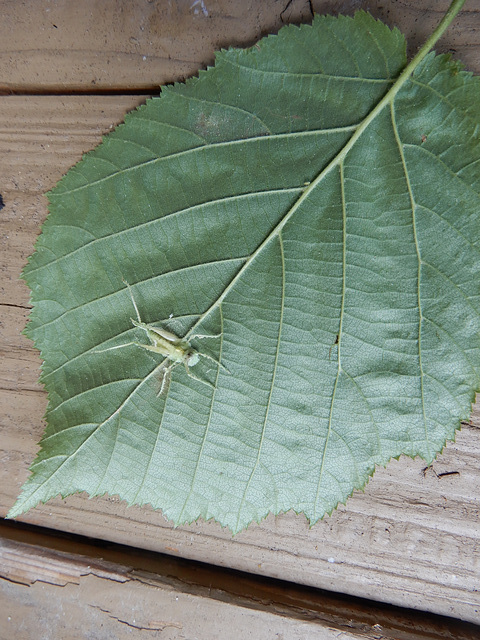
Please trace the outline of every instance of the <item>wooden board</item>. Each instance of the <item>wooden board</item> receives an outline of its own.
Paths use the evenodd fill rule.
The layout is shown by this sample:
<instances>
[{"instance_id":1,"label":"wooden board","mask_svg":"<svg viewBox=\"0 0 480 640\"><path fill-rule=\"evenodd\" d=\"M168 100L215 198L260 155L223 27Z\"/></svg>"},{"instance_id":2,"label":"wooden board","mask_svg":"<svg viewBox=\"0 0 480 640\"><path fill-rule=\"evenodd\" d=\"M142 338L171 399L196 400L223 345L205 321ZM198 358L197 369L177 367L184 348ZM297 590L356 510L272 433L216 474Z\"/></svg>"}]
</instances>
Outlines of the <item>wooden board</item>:
<instances>
[{"instance_id":1,"label":"wooden board","mask_svg":"<svg viewBox=\"0 0 480 640\"><path fill-rule=\"evenodd\" d=\"M111 0L85 0L73 3L69 0L54 2L28 0L20 5L14 1L1 1L0 45L0 89L28 92L148 89L189 76L213 61L213 52L223 47L251 45L265 33L277 31L283 24L281 14L285 3L272 0L251 0L181 1L145 0L134 2ZM288 12L288 20L306 21L312 15L307 2L295 2Z\"/></svg>"},{"instance_id":2,"label":"wooden board","mask_svg":"<svg viewBox=\"0 0 480 640\"><path fill-rule=\"evenodd\" d=\"M100 560L88 566L86 558L78 555L50 552L42 548L0 540L1 575L7 575L8 580L0 580L0 640L30 640L35 637L68 640L91 638L98 640L120 640L139 637L172 639L225 640L234 631L235 640L273 638L333 640L338 637L339 630L328 626L320 620L314 621L303 620L296 616L259 608L242 606L234 602L208 597L203 589L186 592L179 581L167 580L151 572L134 572L132 568ZM359 640L365 635L344 630L341 636L346 640Z\"/></svg>"},{"instance_id":3,"label":"wooden board","mask_svg":"<svg viewBox=\"0 0 480 640\"><path fill-rule=\"evenodd\" d=\"M35 636L58 638L131 638L149 630L153 637L186 639L239 638L317 638L323 640L343 639L411 640L478 640L478 627L455 619L408 611L394 607L365 602L270 579L260 579L244 573L220 570L214 567L111 545L100 548L78 538L55 537L1 524L0 532L0 638L31 638ZM31 537L41 544L26 543ZM12 540L16 534L21 540Z\"/></svg>"},{"instance_id":4,"label":"wooden board","mask_svg":"<svg viewBox=\"0 0 480 640\"><path fill-rule=\"evenodd\" d=\"M378 471L364 493L357 493L349 502L310 530L304 518L290 513L267 520L232 539L231 534L212 522L173 529L160 513L144 508L127 508L115 496L89 500L83 495L54 500L24 516L24 522L99 538L300 583L480 622L479 565L480 449L480 411L478 407L472 425L464 428L431 469L423 473L423 461L403 458ZM28 290L18 277L46 214L45 192L122 117L125 112L143 101L140 96L12 96L0 97L0 189L6 205L0 214L1 269L0 302L0 512L3 516L14 501L37 449L36 444L42 433L46 396L37 383L40 361L30 342L19 334L28 313ZM105 29L109 15L104 2L96 15L96 3L0 2L3 14L11 16L9 38L0 37L1 48L17 56L17 65L27 64L27 48L15 54L12 32L21 31L26 43L35 41L34 17L43 18L47 8L61 9L72 34L76 27L76 11L70 7L82 5L94 24ZM86 69L97 69L94 65L70 73L66 83L61 74L35 82L15 70L0 74L12 80L8 87L21 91L80 87L86 91L90 81ZM442 46L460 48L469 53L471 69L480 71L478 39L480 14L477 6L466 13L470 23L458 32L461 45L454 40L455 29L447 33ZM384 2L382 12L422 17L418 31L423 37L425 27L448 2ZM114 79L109 87L130 90L151 84L153 75L144 80L121 76L127 66L122 56L110 61L108 78ZM35 55L37 68L49 68L48 46L39 39ZM63 48L50 44L60 58L79 55L67 37ZM135 4L147 11L146 3L119 3L124 7ZM124 41L127 32L120 29L117 41ZM416 29L413 24L399 23L407 31ZM294 10L285 3L284 19ZM264 30L257 11L256 29ZM248 31L244 38L256 37L257 31ZM90 52L93 44L86 39L83 45ZM107 50L98 44L99 56ZM464 15L456 23L466 25ZM324 8L333 3L315 3Z\"/></svg>"},{"instance_id":5,"label":"wooden board","mask_svg":"<svg viewBox=\"0 0 480 640\"><path fill-rule=\"evenodd\" d=\"M136 2L113 0L83 0L79 2L36 0L0 0L0 91L39 92L154 90L162 84L185 78L212 63L215 50L230 46L249 46L266 33L275 33L286 23L311 21L312 12L350 15L363 8L391 26L398 26L407 37L411 53L429 36L449 6L449 0L343 0L224 0L177 0L173 3L162 0L140 0ZM475 69L478 59L480 8L475 1L469 0L465 9L438 44L437 51L454 50L470 69Z\"/></svg>"}]
</instances>

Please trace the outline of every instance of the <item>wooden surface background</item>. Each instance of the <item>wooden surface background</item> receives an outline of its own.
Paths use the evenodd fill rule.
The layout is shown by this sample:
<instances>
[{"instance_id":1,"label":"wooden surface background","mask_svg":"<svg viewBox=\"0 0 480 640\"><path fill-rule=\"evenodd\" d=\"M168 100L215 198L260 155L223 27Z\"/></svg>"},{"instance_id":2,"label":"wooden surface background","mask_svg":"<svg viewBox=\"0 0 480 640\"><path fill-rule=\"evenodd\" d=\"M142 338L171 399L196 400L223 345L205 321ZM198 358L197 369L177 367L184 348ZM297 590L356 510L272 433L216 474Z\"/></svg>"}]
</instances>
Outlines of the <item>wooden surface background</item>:
<instances>
[{"instance_id":1,"label":"wooden surface background","mask_svg":"<svg viewBox=\"0 0 480 640\"><path fill-rule=\"evenodd\" d=\"M28 474L44 425L46 395L37 381L41 359L31 343L20 334L28 316L29 292L19 276L47 214L44 193L132 109L164 83L185 78L212 62L214 49L230 45L247 46L266 33L278 31L284 22L310 22L312 6L317 13L351 13L364 7L391 26L398 26L409 38L410 54L426 39L449 5L447 0L362 1L212 0L195 1L59 0L0 0L0 192L6 205L0 213L0 410L0 516L6 515ZM252 573L480 623L480 428L480 410L477 404L472 417L429 470L421 460L400 459L377 471L364 493L358 492L334 513L310 529L304 517L289 513L255 524L232 539L231 534L213 522L200 522L176 529L159 513L147 508L127 508L115 495L89 500L85 494L54 500L22 516L23 522ZM436 47L439 52L450 51L476 73L480 73L480 8L477 0L467 0L466 7ZM284 638L333 637L324 628L291 626L285 617ZM194 630L159 625L158 637L193 637ZM271 638L268 619L253 615L251 623L266 631L250 637ZM12 584L2 581L3 603L20 602ZM198 610L198 603L185 603L186 610ZM238 624L235 611L230 608L231 624ZM174 596L164 593L166 608ZM49 589L44 588L45 604L48 608Z\"/></svg>"}]
</instances>

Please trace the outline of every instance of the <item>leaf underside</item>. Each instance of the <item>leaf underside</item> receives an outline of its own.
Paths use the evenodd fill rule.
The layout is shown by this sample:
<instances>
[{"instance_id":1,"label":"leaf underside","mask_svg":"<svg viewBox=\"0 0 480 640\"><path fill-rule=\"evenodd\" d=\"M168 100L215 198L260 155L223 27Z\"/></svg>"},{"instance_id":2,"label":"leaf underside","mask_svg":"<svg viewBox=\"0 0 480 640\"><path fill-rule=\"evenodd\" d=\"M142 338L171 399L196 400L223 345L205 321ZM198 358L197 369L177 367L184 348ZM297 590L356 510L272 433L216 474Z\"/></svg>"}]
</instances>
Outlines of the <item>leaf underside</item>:
<instances>
[{"instance_id":1,"label":"leaf underside","mask_svg":"<svg viewBox=\"0 0 480 640\"><path fill-rule=\"evenodd\" d=\"M29 478L10 514L11 518L61 493L117 494L131 504L152 504L177 524L212 518L236 532L269 514L294 509L314 523L364 485L376 466L402 454L432 460L470 412L480 376L479 82L446 56L428 55L396 93L391 91L406 63L404 37L361 11L353 18L316 17L312 26L288 26L249 49L218 52L215 66L183 84L173 85L126 117L126 121L70 171L49 194L50 213L23 276L32 290L33 309L26 331L40 350L44 361L41 379L49 394L48 425ZM192 370L212 387L190 378L183 366L174 367L168 391L160 396L162 357L134 345L107 351L112 346L145 341L145 333L131 324L135 313L124 279L129 283L143 321L187 337L198 333L214 337L191 340L193 348L223 362L228 372L205 357Z\"/></svg>"}]
</instances>

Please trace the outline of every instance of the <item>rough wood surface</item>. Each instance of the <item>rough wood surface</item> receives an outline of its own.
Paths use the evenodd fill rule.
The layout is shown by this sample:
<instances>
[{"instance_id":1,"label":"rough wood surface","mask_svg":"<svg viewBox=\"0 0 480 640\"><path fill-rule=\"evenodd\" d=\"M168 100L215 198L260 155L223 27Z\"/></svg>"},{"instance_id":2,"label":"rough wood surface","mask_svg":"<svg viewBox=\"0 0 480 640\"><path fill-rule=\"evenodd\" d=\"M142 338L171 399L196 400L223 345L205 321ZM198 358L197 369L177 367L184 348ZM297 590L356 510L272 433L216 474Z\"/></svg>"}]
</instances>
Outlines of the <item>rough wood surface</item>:
<instances>
[{"instance_id":1,"label":"rough wood surface","mask_svg":"<svg viewBox=\"0 0 480 640\"><path fill-rule=\"evenodd\" d=\"M30 640L35 637L44 640L83 640L88 637L97 640L125 640L134 638L149 638L165 640L224 640L231 637L237 640L253 640L273 638L284 638L290 640L336 640L341 633L342 640L361 640L366 635L332 629L313 623L277 615L272 612L249 610L234 604L221 602L138 581L129 581L119 589L118 585L95 576L85 576L78 585L68 584L60 590L51 584L35 583L31 588L4 581L0 582L0 640Z\"/></svg>"},{"instance_id":2,"label":"rough wood surface","mask_svg":"<svg viewBox=\"0 0 480 640\"><path fill-rule=\"evenodd\" d=\"M153 637L186 639L215 638L262 638L316 638L330 640L337 638L388 640L458 640L478 640L478 626L454 619L365 602L270 579L256 579L249 575L173 559L159 554L132 552L123 547L98 548L77 538L72 540L21 530L2 524L0 531L0 638L38 637L38 632L20 636L18 632L38 625L43 638L119 638L136 636L145 631L155 632ZM14 534L35 539L41 544L32 544L9 538ZM69 612L68 629L64 617L55 614L59 610ZM92 617L87 614L89 606L94 609ZM171 608L172 601L179 605Z\"/></svg>"},{"instance_id":3,"label":"rough wood surface","mask_svg":"<svg viewBox=\"0 0 480 640\"><path fill-rule=\"evenodd\" d=\"M127 507L113 496L90 500L84 495L54 500L24 516L23 521L65 531L74 532L305 584L480 622L479 561L480 455L480 412L478 408L472 426L466 426L431 469L424 471L422 461L403 458L378 471L363 493L357 493L349 502L310 530L304 518L290 513L267 520L232 539L229 532L210 522L174 529L157 511ZM25 480L43 428L46 397L37 382L40 360L30 342L20 335L28 313L28 290L18 278L47 211L43 193L48 189L128 111L143 100L139 96L0 96L0 191L6 204L0 215L0 268L2 275L0 293L0 516L8 511ZM86 65L69 73L67 83L60 73L48 80L38 72L42 68L50 72L49 49L59 58L80 57L75 44L36 44L37 81L19 71L28 67L27 44L35 41L35 14L42 25L46 9L61 10L71 33L81 34L73 7L82 5L97 29L106 29L109 3L102 3L97 15L94 2L0 2L0 11L11 21L8 39L2 32L9 20L3 20L0 27L0 77L9 78L9 87L18 90L87 87L100 67ZM383 11L391 24L393 15L404 15L395 22L407 33L414 31L422 40L448 2L406 2L382 2ZM480 13L477 3L467 2L467 11L445 37L442 46L466 51L471 70L480 71L480 51L478 45ZM122 56L112 57L107 74L113 88L132 89L152 85L152 74L144 80L138 75L137 58L131 54L136 77L122 76L128 65ZM266 25L260 22L258 10L251 19L244 13L245 33L242 42L254 39ZM177 68L158 71L157 79L187 72ZM152 2L119 3L128 14L131 3L148 11ZM309 3L285 3L283 19L289 19L289 11ZM12 70L4 60L15 53L18 67ZM345 2L347 12L368 3ZM320 10L331 7L333 2L314 3ZM24 37L25 46L11 35L16 31ZM89 39L82 41L86 51L94 50ZM117 41L125 43L126 32L120 30ZM98 57L105 56L105 47L97 46ZM196 68L208 58L194 58ZM371 2L368 7L379 10L380 3ZM211 56L211 39L205 49ZM225 9L219 0L218 13Z\"/></svg>"},{"instance_id":4,"label":"rough wood surface","mask_svg":"<svg viewBox=\"0 0 480 640\"><path fill-rule=\"evenodd\" d=\"M312 12L350 15L363 8L391 26L398 26L407 37L410 51L414 51L430 34L448 7L450 0L263 0L178 0L174 2L163 0L107 0L57 1L37 0L0 0L0 91L45 92L121 90L150 90L164 83L184 78L213 63L213 52L223 47L251 45L264 34L277 32L285 23L311 21ZM453 50L472 70L478 62L480 8L475 0L470 0L465 9L438 44L437 51Z\"/></svg>"},{"instance_id":5,"label":"rough wood surface","mask_svg":"<svg viewBox=\"0 0 480 640\"><path fill-rule=\"evenodd\" d=\"M167 640L223 640L228 637L237 640L273 638L333 640L341 635L346 640L360 640L365 634L330 628L320 620L310 621L264 608L243 607L233 602L208 597L203 589L194 594L184 591L178 581L164 581L160 576L145 572L132 572L131 568L101 561L87 566L87 559L77 555L56 553L37 547L0 540L0 575L8 575L9 580L0 580L0 640L30 640L35 637L44 640L69 640L91 638L98 640L119 640L143 637Z\"/></svg>"}]
</instances>

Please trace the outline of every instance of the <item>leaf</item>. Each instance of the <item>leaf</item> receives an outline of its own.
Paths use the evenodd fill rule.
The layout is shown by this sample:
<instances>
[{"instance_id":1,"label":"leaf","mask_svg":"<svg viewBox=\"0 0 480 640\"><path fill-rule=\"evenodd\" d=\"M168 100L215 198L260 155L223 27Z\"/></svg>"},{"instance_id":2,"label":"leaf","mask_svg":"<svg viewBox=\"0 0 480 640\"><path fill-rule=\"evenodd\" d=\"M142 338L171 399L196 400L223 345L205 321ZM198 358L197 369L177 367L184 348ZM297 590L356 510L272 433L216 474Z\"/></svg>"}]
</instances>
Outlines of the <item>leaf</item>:
<instances>
[{"instance_id":1,"label":"leaf","mask_svg":"<svg viewBox=\"0 0 480 640\"><path fill-rule=\"evenodd\" d=\"M314 523L364 485L376 466L404 453L431 461L469 415L480 375L479 82L448 57L425 53L442 31L438 29L413 62L406 66L404 37L361 11L352 18L316 17L312 26L288 26L248 50L220 51L215 66L183 84L163 88L160 98L150 99L67 174L49 194L50 213L24 274L34 306L26 332L40 350L44 361L41 379L49 394L48 425L29 478L9 516L13 517L54 496L86 491L91 495L117 494L131 504L152 504L177 524L212 518L236 532L271 513L295 509ZM164 358L133 343L149 344L146 333L131 323L135 310L125 281L129 283L143 322L168 329L229 369L201 356L190 377L181 363L173 369L168 390L159 396Z\"/></svg>"}]
</instances>

